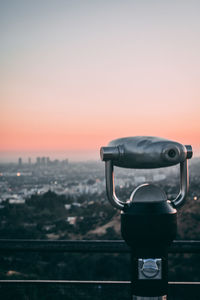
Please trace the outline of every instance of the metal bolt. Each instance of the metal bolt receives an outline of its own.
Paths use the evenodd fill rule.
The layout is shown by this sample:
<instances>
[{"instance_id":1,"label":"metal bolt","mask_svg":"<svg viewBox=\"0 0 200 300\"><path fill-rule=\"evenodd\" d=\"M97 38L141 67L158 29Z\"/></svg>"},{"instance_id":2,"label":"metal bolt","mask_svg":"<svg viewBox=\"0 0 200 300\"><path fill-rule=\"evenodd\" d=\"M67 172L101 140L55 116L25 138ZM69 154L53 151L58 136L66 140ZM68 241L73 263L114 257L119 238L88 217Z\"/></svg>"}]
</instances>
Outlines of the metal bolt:
<instances>
[{"instance_id":1,"label":"metal bolt","mask_svg":"<svg viewBox=\"0 0 200 300\"><path fill-rule=\"evenodd\" d=\"M139 266L138 264L139 270L139 279L161 279L161 259L153 259L149 258L151 259L139 259Z\"/></svg>"}]
</instances>

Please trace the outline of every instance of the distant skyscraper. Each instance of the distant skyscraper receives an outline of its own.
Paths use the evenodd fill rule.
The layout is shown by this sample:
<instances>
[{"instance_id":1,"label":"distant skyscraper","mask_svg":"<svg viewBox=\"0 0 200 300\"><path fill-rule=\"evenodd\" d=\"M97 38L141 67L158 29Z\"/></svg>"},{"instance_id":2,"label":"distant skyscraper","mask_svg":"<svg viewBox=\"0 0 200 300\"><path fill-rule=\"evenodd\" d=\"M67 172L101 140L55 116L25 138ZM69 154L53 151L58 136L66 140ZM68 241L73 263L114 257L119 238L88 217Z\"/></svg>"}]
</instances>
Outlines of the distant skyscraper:
<instances>
[{"instance_id":1,"label":"distant skyscraper","mask_svg":"<svg viewBox=\"0 0 200 300\"><path fill-rule=\"evenodd\" d=\"M21 156L18 160L18 166L22 166L22 159Z\"/></svg>"},{"instance_id":2,"label":"distant skyscraper","mask_svg":"<svg viewBox=\"0 0 200 300\"><path fill-rule=\"evenodd\" d=\"M45 166L46 162L46 157L42 157L41 160L41 165L44 166Z\"/></svg>"},{"instance_id":3,"label":"distant skyscraper","mask_svg":"<svg viewBox=\"0 0 200 300\"><path fill-rule=\"evenodd\" d=\"M39 167L41 163L41 161L40 157L37 157L36 159L36 163Z\"/></svg>"},{"instance_id":4,"label":"distant skyscraper","mask_svg":"<svg viewBox=\"0 0 200 300\"><path fill-rule=\"evenodd\" d=\"M47 156L46 161L47 165L49 166L51 161L50 160L49 156L48 158Z\"/></svg>"},{"instance_id":5,"label":"distant skyscraper","mask_svg":"<svg viewBox=\"0 0 200 300\"><path fill-rule=\"evenodd\" d=\"M28 158L28 164L31 165L31 158Z\"/></svg>"},{"instance_id":6,"label":"distant skyscraper","mask_svg":"<svg viewBox=\"0 0 200 300\"><path fill-rule=\"evenodd\" d=\"M69 160L68 159L64 159L66 160L63 160L63 165L66 166L69 164Z\"/></svg>"}]
</instances>

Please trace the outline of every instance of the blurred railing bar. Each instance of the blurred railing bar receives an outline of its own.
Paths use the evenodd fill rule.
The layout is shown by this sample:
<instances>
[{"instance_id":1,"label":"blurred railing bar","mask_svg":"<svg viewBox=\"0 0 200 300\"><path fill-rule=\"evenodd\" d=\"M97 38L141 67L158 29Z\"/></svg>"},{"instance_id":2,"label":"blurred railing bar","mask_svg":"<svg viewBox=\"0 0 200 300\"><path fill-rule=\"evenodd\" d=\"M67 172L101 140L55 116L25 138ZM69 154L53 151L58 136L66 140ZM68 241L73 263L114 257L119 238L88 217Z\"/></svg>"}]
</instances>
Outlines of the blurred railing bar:
<instances>
[{"instance_id":1,"label":"blurred railing bar","mask_svg":"<svg viewBox=\"0 0 200 300\"><path fill-rule=\"evenodd\" d=\"M131 281L97 281L69 280L0 280L0 285L8 285L12 284L21 285L53 285L51 284L58 285L130 285L131 283ZM169 285L172 286L200 286L200 282L169 282Z\"/></svg>"},{"instance_id":2,"label":"blurred railing bar","mask_svg":"<svg viewBox=\"0 0 200 300\"><path fill-rule=\"evenodd\" d=\"M23 252L23 251L27 252L28 251L32 252L36 251L45 252L67 252L90 253L129 253L130 251L129 247L125 243L124 241L120 240L72 240L45 240L11 239L0 239L0 251L8 251L15 252L19 251ZM176 240L169 249L169 253L200 253L200 240Z\"/></svg>"}]
</instances>

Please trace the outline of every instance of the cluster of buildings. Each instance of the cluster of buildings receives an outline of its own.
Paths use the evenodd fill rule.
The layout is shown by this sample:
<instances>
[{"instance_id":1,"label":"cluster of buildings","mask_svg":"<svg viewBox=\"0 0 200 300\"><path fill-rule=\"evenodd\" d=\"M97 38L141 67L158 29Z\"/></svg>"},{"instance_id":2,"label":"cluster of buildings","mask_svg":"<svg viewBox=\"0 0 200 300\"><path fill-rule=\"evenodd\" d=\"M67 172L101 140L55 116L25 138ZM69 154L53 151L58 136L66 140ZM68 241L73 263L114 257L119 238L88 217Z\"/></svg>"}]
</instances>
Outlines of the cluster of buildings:
<instances>
[{"instance_id":1,"label":"cluster of buildings","mask_svg":"<svg viewBox=\"0 0 200 300\"><path fill-rule=\"evenodd\" d=\"M32 160L29 156L28 161L25 162L20 156L18 159L18 167L20 167L20 168L26 165L31 166L33 165L41 167L56 166L63 165L67 166L69 162L68 159L61 160L55 159L57 160L52 160L48 157L42 156L44 157L36 157L36 158L35 162L32 162Z\"/></svg>"},{"instance_id":2,"label":"cluster of buildings","mask_svg":"<svg viewBox=\"0 0 200 300\"><path fill-rule=\"evenodd\" d=\"M33 165L30 160L25 164L20 157L17 164L0 165L0 200L1 206L6 199L11 204L21 204L25 203L26 199L35 194L42 195L50 190L56 194L71 195L75 197L84 194L101 194L105 188L103 179L91 179L90 166L88 169L84 167L84 174L81 175L82 170L80 164L69 163L67 159L62 161L56 160L52 161L47 157L38 157ZM76 173L76 175L72 174Z\"/></svg>"}]
</instances>

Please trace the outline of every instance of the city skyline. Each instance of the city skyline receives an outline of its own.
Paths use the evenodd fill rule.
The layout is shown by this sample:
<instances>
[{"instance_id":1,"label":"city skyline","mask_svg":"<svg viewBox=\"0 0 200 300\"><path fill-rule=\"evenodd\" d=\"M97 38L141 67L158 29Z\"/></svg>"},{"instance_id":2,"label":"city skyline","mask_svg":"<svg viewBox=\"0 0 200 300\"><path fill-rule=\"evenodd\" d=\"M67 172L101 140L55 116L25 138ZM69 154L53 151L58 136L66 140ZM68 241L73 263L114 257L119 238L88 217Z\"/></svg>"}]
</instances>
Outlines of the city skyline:
<instances>
[{"instance_id":1,"label":"city skyline","mask_svg":"<svg viewBox=\"0 0 200 300\"><path fill-rule=\"evenodd\" d=\"M144 135L157 136L192 145L196 156L200 154L200 124L199 120L200 106L199 72L200 68L200 22L199 15L200 5L199 1L133 1L103 1L99 2L83 1L21 1L0 2L0 30L2 38L2 47L0 76L1 80L0 129L0 161L17 160L18 157L40 156L67 157L71 160L80 160L99 159L99 149L111 140L119 137Z\"/></svg>"},{"instance_id":2,"label":"city skyline","mask_svg":"<svg viewBox=\"0 0 200 300\"><path fill-rule=\"evenodd\" d=\"M84 151L80 152L80 150L72 151L42 151L6 151L0 152L0 163L18 163L19 158L23 158L22 159L23 162L27 163L29 158L33 161L31 162L36 161L37 157L48 157L53 160L60 159L58 160L63 160L67 159L71 162L88 161L93 161L100 160L99 148L97 151L87 150L89 151Z\"/></svg>"}]
</instances>

